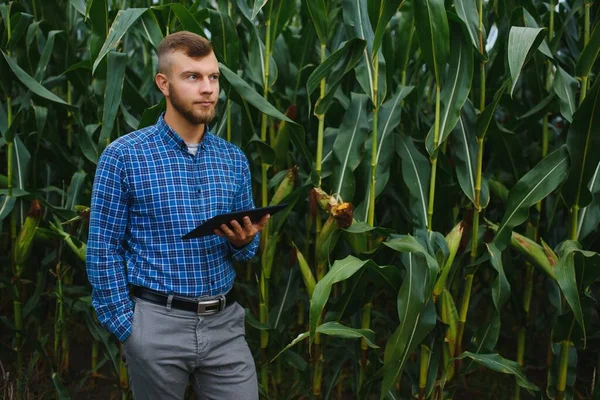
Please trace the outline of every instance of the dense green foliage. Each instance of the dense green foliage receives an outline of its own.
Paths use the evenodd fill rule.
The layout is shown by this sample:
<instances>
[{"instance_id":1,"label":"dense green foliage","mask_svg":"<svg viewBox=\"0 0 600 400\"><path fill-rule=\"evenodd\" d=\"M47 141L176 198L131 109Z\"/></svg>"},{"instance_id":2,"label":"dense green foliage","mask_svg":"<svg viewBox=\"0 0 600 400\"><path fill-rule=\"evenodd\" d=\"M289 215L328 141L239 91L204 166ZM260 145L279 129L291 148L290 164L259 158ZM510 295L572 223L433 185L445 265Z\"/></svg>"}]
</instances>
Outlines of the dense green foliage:
<instances>
[{"instance_id":1,"label":"dense green foliage","mask_svg":"<svg viewBox=\"0 0 600 400\"><path fill-rule=\"evenodd\" d=\"M105 146L120 135L153 123L165 106L154 84L157 44L168 33L187 29L210 38L221 65L221 99L213 131L242 148L251 162L256 204L290 203L287 209L273 218L262 236L260 256L254 262L237 265L237 289L247 310L247 338L255 355L262 394L267 398L535 398L599 398L600 349L598 224L600 220L600 72L600 3L590 0L365 0L189 0L170 3L148 0L5 0L0 6L0 286L1 356L3 395L27 398L78 396L106 378L113 393L129 394L118 343L95 321L85 269L88 208L96 163Z\"/></svg>"}]
</instances>

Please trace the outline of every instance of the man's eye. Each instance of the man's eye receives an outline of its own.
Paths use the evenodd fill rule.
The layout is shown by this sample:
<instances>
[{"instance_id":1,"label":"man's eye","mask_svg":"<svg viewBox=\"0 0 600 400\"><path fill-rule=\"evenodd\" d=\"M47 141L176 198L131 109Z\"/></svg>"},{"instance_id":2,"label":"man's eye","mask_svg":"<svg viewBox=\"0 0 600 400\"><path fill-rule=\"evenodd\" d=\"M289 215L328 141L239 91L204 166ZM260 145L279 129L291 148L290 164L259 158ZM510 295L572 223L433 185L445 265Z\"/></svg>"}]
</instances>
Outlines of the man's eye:
<instances>
[{"instance_id":1,"label":"man's eye","mask_svg":"<svg viewBox=\"0 0 600 400\"><path fill-rule=\"evenodd\" d=\"M219 76L217 75L212 75L211 78L211 80L215 81L219 79Z\"/></svg>"},{"instance_id":2,"label":"man's eye","mask_svg":"<svg viewBox=\"0 0 600 400\"><path fill-rule=\"evenodd\" d=\"M191 80L196 80L197 76L194 74L192 74L188 76L188 79Z\"/></svg>"}]
</instances>

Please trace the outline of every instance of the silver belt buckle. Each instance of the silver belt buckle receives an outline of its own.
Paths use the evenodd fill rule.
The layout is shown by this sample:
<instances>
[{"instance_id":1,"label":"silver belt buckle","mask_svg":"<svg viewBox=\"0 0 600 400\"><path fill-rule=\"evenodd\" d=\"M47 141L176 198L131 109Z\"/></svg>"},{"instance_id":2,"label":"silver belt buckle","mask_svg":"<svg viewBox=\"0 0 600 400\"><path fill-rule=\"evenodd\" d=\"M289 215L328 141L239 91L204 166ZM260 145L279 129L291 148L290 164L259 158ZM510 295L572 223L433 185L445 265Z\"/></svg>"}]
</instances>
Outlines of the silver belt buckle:
<instances>
[{"instance_id":1,"label":"silver belt buckle","mask_svg":"<svg viewBox=\"0 0 600 400\"><path fill-rule=\"evenodd\" d=\"M220 297L212 300L202 301L197 302L197 314L205 316L206 315L212 315L217 313L221 311L225 308L226 304L225 296L220 296Z\"/></svg>"}]
</instances>

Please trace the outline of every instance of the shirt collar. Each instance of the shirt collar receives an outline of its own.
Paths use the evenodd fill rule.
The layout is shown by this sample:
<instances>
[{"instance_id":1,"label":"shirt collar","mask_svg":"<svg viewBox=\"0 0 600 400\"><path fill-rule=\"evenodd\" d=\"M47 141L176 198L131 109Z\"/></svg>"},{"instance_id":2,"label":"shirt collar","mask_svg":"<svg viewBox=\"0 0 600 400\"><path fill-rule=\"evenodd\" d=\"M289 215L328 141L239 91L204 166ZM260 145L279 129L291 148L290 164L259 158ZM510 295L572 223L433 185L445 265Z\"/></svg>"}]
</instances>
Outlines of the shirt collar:
<instances>
[{"instance_id":1,"label":"shirt collar","mask_svg":"<svg viewBox=\"0 0 600 400\"><path fill-rule=\"evenodd\" d=\"M168 125L164 119L164 111L159 117L156 126L162 137L165 141L173 146L182 150L187 153L188 151L187 145L185 142L173 128ZM212 144L212 133L210 128L208 124L205 124L205 132L200 143L199 144L199 148L205 149Z\"/></svg>"}]
</instances>

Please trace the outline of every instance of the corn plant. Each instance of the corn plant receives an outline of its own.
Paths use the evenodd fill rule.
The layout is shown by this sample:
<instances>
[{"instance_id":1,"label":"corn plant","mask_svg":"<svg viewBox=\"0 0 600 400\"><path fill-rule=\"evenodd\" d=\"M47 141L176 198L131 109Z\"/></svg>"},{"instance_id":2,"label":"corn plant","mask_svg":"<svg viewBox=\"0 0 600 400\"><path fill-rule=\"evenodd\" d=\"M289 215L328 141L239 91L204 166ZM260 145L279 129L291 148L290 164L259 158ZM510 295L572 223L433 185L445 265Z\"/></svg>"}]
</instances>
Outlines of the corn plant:
<instances>
[{"instance_id":1,"label":"corn plant","mask_svg":"<svg viewBox=\"0 0 600 400\"><path fill-rule=\"evenodd\" d=\"M286 209L272 218L261 238L260 254L253 262L236 265L238 291L246 311L247 337L256 360L261 394L264 398L539 398L564 399L600 397L598 335L600 184L600 84L597 59L600 52L600 3L589 0L181 0L18 0L0 3L0 268L2 363L21 398L30 395L35 372L47 378L41 388L61 399L106 389L107 395L128 398L127 377L118 344L95 320L84 264L91 188L98 158L111 140L154 123L166 106L153 82L158 44L167 34L186 29L211 39L221 70L221 100L211 131L242 148L250 160L256 204L289 203ZM88 353L84 373L75 371L74 345Z\"/></svg>"}]
</instances>

